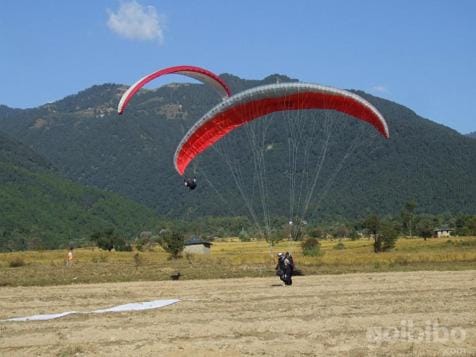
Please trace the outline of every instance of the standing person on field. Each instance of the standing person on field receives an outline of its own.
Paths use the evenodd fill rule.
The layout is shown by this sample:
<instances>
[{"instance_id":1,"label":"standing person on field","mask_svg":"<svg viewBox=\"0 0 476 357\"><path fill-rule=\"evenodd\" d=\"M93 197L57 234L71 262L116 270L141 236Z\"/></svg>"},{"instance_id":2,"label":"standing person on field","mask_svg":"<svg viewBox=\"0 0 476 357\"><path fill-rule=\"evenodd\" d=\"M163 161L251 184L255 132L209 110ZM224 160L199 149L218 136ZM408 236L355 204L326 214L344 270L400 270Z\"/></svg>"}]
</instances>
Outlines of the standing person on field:
<instances>
[{"instance_id":1,"label":"standing person on field","mask_svg":"<svg viewBox=\"0 0 476 357\"><path fill-rule=\"evenodd\" d=\"M73 249L71 246L70 248L67 255L66 265L67 267L71 267L73 264Z\"/></svg>"},{"instance_id":2,"label":"standing person on field","mask_svg":"<svg viewBox=\"0 0 476 357\"><path fill-rule=\"evenodd\" d=\"M294 262L292 257L290 253L286 252L284 255L284 276L282 280L284 281L285 285L292 285L292 276L294 269Z\"/></svg>"},{"instance_id":3,"label":"standing person on field","mask_svg":"<svg viewBox=\"0 0 476 357\"><path fill-rule=\"evenodd\" d=\"M278 262L275 269L276 271L276 275L280 277L280 278L284 283L285 266L284 259L285 257L283 253L279 253L277 254L278 258Z\"/></svg>"}]
</instances>

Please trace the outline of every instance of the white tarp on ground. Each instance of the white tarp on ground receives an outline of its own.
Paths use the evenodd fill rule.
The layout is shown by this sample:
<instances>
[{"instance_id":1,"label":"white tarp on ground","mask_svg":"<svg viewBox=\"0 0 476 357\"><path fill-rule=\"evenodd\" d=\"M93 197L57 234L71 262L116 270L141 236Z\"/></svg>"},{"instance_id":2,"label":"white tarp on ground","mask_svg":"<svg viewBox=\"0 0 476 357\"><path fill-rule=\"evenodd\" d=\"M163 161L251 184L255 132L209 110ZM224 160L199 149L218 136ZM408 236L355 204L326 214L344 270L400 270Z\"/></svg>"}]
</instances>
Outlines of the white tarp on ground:
<instances>
[{"instance_id":1,"label":"white tarp on ground","mask_svg":"<svg viewBox=\"0 0 476 357\"><path fill-rule=\"evenodd\" d=\"M25 317L20 317L7 319L1 321L29 321L34 320L38 321L49 320L58 318L77 313L79 312L71 311L70 312L66 312L53 314L48 314L36 315Z\"/></svg>"},{"instance_id":2,"label":"white tarp on ground","mask_svg":"<svg viewBox=\"0 0 476 357\"><path fill-rule=\"evenodd\" d=\"M25 317L19 317L2 320L0 321L41 321L54 319L63 317L68 315L75 314L99 313L116 312L140 311L145 310L161 308L178 302L181 300L173 299L168 300L157 300L142 302L132 303L121 305L116 306L104 309L100 309L92 311L86 312L71 311L67 312L51 314L34 315Z\"/></svg>"},{"instance_id":3,"label":"white tarp on ground","mask_svg":"<svg viewBox=\"0 0 476 357\"><path fill-rule=\"evenodd\" d=\"M92 313L100 313L115 312L138 311L144 310L155 309L163 307L169 305L177 303L180 300L174 299L169 300L157 300L144 302L132 303L121 305L116 306L109 308L92 311Z\"/></svg>"}]
</instances>

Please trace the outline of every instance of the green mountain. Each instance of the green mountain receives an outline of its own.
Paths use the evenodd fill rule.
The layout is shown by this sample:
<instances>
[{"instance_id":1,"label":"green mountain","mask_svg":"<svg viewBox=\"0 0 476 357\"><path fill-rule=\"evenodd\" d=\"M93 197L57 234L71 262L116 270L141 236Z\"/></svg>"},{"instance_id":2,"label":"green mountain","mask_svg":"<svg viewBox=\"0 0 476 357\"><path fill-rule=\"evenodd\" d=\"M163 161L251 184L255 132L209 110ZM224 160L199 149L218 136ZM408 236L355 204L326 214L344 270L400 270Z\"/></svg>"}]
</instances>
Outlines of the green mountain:
<instances>
[{"instance_id":1,"label":"green mountain","mask_svg":"<svg viewBox=\"0 0 476 357\"><path fill-rule=\"evenodd\" d=\"M472 138L476 138L476 131L474 132L472 132L465 135Z\"/></svg>"},{"instance_id":2,"label":"green mountain","mask_svg":"<svg viewBox=\"0 0 476 357\"><path fill-rule=\"evenodd\" d=\"M128 236L153 227L156 223L155 213L135 202L122 198L116 194L102 191L96 188L86 187L61 177L46 160L24 145L0 135L0 250L20 249L53 248L66 245L70 242L88 238L92 233L113 228L120 234Z\"/></svg>"},{"instance_id":3,"label":"green mountain","mask_svg":"<svg viewBox=\"0 0 476 357\"><path fill-rule=\"evenodd\" d=\"M210 215L243 215L248 214L226 163L216 151L210 150L201 157L195 173L192 166L189 175L197 174L200 187L192 192L184 189L182 179L173 169L173 154L180 139L188 128L220 100L210 88L200 84L169 84L154 90L142 90L132 101L122 117L115 114L118 101L127 86L110 84L92 87L62 100L32 109L22 110L0 107L0 130L22 142L46 158L64 175L74 181L118 193L152 208L160 215L188 218ZM316 194L309 204L309 218L329 217L356 218L372 212L396 214L407 201L416 201L419 210L430 213L459 212L476 213L476 141L449 128L421 117L402 105L357 91L379 109L388 121L392 138L384 140L371 134L369 128L358 128L361 141L337 173L333 174L349 151L349 143L354 141L356 124L336 112L327 114L333 124L333 132L328 144L331 148L316 186ZM288 162L287 134L285 120L271 123L265 145L270 148L266 155L266 204L271 215L289 216L289 194L285 192L290 182L284 163ZM250 183L255 178L246 131L237 132L233 148L234 162L239 162ZM262 80L245 80L226 74L221 77L229 84L234 93L257 85L295 80L275 74ZM250 193L251 205L259 209L261 203L258 194ZM309 162L318 162L320 150L311 150Z\"/></svg>"}]
</instances>

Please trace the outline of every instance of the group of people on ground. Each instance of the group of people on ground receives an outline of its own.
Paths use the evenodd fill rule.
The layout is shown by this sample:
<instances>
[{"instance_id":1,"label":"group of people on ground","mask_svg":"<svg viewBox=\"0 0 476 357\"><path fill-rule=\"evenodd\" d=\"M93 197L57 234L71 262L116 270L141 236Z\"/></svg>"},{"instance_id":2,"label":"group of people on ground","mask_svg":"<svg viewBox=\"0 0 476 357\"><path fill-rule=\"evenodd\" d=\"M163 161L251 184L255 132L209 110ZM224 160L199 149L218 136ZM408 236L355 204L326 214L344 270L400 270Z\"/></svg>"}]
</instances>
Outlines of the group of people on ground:
<instances>
[{"instance_id":1,"label":"group of people on ground","mask_svg":"<svg viewBox=\"0 0 476 357\"><path fill-rule=\"evenodd\" d=\"M278 253L278 262L276 268L276 273L284 283L286 285L292 285L292 277L294 269L294 262L292 257L290 253L286 252L287 253Z\"/></svg>"}]
</instances>

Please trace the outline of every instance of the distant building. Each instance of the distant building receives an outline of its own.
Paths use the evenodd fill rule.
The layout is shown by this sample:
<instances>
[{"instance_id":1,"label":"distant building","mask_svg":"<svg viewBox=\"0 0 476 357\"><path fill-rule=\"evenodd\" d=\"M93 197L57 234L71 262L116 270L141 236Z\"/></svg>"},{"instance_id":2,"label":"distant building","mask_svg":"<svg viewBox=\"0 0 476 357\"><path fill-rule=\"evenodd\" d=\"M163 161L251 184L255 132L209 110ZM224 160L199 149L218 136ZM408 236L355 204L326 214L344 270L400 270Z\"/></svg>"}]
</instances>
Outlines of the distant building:
<instances>
[{"instance_id":1,"label":"distant building","mask_svg":"<svg viewBox=\"0 0 476 357\"><path fill-rule=\"evenodd\" d=\"M433 234L434 237L450 237L453 230L445 226L444 227L436 228L434 229Z\"/></svg>"},{"instance_id":2,"label":"distant building","mask_svg":"<svg viewBox=\"0 0 476 357\"><path fill-rule=\"evenodd\" d=\"M185 253L198 254L210 254L211 250L211 247L212 243L204 240L196 236L192 236L192 238L186 241L185 240L184 246L185 245L183 252Z\"/></svg>"}]
</instances>

